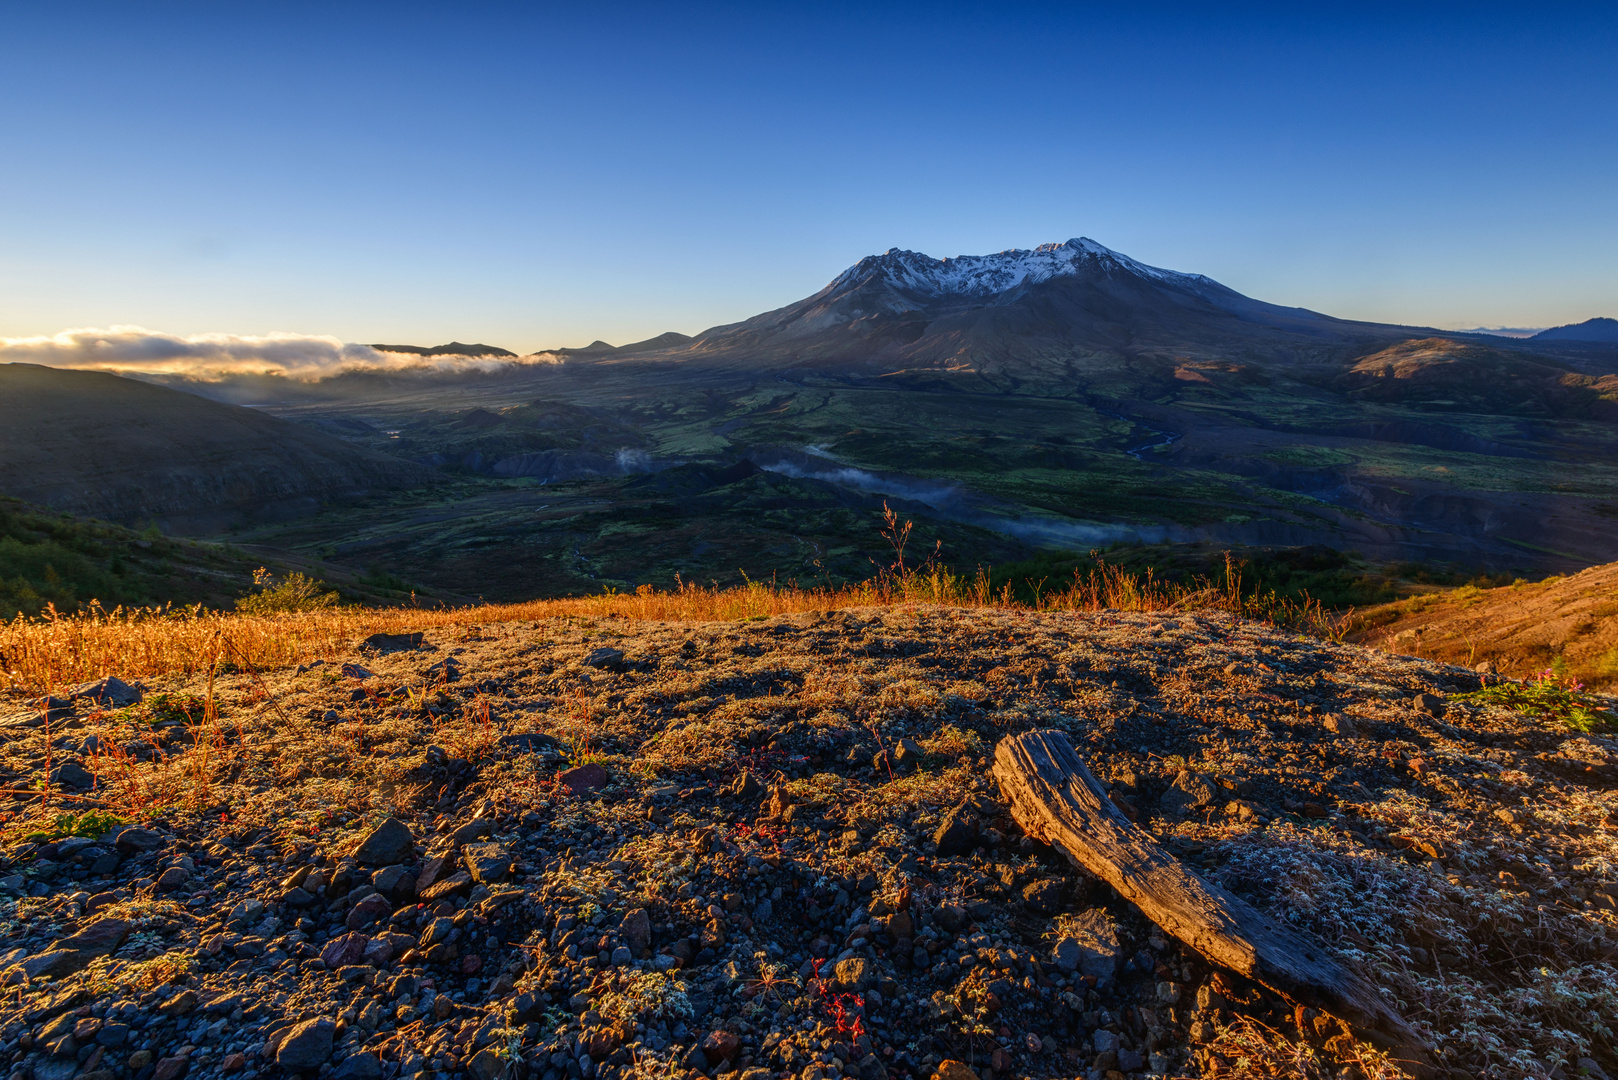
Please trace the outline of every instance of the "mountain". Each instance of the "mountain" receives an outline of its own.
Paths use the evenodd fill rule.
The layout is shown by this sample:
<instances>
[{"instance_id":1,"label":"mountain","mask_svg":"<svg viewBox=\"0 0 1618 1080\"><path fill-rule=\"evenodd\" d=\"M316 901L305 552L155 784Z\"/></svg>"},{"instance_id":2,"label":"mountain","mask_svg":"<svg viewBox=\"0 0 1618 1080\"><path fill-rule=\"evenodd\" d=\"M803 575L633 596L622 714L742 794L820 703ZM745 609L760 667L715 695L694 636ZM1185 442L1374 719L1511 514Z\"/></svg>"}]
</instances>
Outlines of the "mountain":
<instances>
[{"instance_id":1,"label":"mountain","mask_svg":"<svg viewBox=\"0 0 1618 1080\"><path fill-rule=\"evenodd\" d=\"M896 248L861 260L812 296L739 323L712 328L668 352L669 356L772 368L800 365L815 368L890 366L949 368L964 364L985 370L1011 371L1056 361L1136 355L1170 355L1192 349L1202 356L1239 355L1283 359L1327 345L1389 341L1434 331L1342 320L1305 309L1273 305L1243 295L1207 277L1153 268L1085 238L1024 250L942 259Z\"/></svg>"},{"instance_id":2,"label":"mountain","mask_svg":"<svg viewBox=\"0 0 1618 1080\"><path fill-rule=\"evenodd\" d=\"M106 373L57 369L27 364L0 364L0 493L39 505L121 523L163 521L201 532L248 520L271 520L316 509L324 502L377 489L395 489L429 483L433 471L258 411Z\"/></svg>"},{"instance_id":3,"label":"mountain","mask_svg":"<svg viewBox=\"0 0 1618 1080\"><path fill-rule=\"evenodd\" d=\"M1529 341L1348 320L1247 297L1206 276L1155 268L1084 238L1037 248L941 260L899 249L859 260L810 296L738 323L616 347L602 341L495 364L347 373L311 384L283 378L194 384L196 392L255 402L375 451L406 456L452 475L456 487L260 530L254 542L306 554L382 561L395 573L452 591L510 598L676 581L846 578L885 563L875 509L889 499L959 566L1002 565L1039 545L1086 551L1116 543L1189 543L1223 548L1323 545L1374 560L1436 562L1524 574L1618 560L1618 348L1588 341Z\"/></svg>"},{"instance_id":4,"label":"mountain","mask_svg":"<svg viewBox=\"0 0 1618 1080\"><path fill-rule=\"evenodd\" d=\"M1618 319L1603 317L1596 317L1581 323L1551 328L1534 335L1530 340L1541 341L1579 341L1613 343L1618 343Z\"/></svg>"},{"instance_id":5,"label":"mountain","mask_svg":"<svg viewBox=\"0 0 1618 1080\"><path fill-rule=\"evenodd\" d=\"M428 357L436 356L493 357L515 358L518 354L505 349L484 344L467 344L453 341L447 344L429 347L385 344L374 344L367 346L379 351Z\"/></svg>"}]
</instances>

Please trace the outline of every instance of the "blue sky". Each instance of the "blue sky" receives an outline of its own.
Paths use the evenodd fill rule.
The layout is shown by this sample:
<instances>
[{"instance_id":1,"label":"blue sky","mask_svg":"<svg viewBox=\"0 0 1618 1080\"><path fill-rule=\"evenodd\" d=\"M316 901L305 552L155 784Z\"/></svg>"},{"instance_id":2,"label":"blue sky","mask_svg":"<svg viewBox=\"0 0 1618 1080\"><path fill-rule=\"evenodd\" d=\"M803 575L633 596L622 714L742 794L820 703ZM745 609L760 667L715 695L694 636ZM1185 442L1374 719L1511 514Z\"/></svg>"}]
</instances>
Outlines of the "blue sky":
<instances>
[{"instance_id":1,"label":"blue sky","mask_svg":"<svg viewBox=\"0 0 1618 1080\"><path fill-rule=\"evenodd\" d=\"M175 334L292 332L411 344L474 339L521 350L704 329L806 296L863 255L899 245L942 257L1088 236L1150 264L1208 274L1249 295L1350 317L1444 326L1547 325L1618 313L1618 16L1542 6L1337 13L1066 5L787 6L449 5L212 5L7 5L0 65L0 337L132 323Z\"/></svg>"}]
</instances>

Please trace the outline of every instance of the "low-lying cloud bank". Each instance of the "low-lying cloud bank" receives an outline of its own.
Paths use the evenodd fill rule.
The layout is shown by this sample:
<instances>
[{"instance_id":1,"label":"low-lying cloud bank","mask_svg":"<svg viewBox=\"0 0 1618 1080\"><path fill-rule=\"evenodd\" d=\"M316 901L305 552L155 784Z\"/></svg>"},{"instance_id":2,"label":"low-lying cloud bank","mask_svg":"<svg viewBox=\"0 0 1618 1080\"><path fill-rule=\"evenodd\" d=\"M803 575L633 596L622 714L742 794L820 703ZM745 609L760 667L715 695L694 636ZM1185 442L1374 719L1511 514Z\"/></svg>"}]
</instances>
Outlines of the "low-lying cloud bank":
<instances>
[{"instance_id":1,"label":"low-lying cloud bank","mask_svg":"<svg viewBox=\"0 0 1618 1080\"><path fill-rule=\"evenodd\" d=\"M34 363L55 367L187 376L200 379L217 379L233 375L268 374L312 381L351 371L420 371L491 370L513 364L556 363L556 356L546 353L516 358L420 355L385 352L363 344L346 343L329 336L282 333L259 335L205 334L178 336L132 326L67 330L52 336L0 338L0 362Z\"/></svg>"}]
</instances>

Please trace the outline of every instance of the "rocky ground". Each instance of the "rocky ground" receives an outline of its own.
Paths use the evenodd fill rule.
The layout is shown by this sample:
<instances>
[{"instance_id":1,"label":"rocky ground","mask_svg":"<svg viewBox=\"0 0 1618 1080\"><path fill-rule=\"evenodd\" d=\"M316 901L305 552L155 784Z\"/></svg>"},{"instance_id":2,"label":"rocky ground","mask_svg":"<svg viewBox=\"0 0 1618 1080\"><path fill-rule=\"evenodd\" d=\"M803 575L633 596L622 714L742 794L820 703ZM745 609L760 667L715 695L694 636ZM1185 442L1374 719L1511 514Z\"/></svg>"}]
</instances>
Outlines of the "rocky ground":
<instances>
[{"instance_id":1,"label":"rocky ground","mask_svg":"<svg viewBox=\"0 0 1618 1080\"><path fill-rule=\"evenodd\" d=\"M1461 696L1481 686L1470 670L1312 639L1215 614L1064 614L907 608L818 613L738 623L667 624L561 619L384 638L297 669L87 687L40 708L16 698L0 755L10 805L0 882L0 1044L15 1080L164 1080L299 1073L343 1080L668 1077L939 1078L1264 1075L1395 1076L1376 1051L1336 1023L1209 965L1011 822L988 773L994 742L1029 727L1063 728L1122 809L1207 877L1306 931L1374 981L1429 1040L1450 1077L1618 1076L1618 741Z\"/></svg>"}]
</instances>

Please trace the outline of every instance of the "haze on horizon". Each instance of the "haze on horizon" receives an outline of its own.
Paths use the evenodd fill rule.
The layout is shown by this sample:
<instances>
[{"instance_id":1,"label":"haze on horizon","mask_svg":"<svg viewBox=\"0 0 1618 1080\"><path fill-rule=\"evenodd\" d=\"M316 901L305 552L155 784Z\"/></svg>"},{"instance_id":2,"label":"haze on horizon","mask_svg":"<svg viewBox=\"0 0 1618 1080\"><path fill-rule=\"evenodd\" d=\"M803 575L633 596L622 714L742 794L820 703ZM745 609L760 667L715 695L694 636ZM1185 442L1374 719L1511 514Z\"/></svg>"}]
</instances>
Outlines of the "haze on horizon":
<instances>
[{"instance_id":1,"label":"haze on horizon","mask_svg":"<svg viewBox=\"0 0 1618 1080\"><path fill-rule=\"evenodd\" d=\"M80 327L144 326L181 339L208 333L258 341L277 331L331 343L481 341L520 352L705 330L809 295L859 258L897 245L939 256L985 253L1086 235L1153 266L1204 274L1251 296L1349 318L1449 328L1551 326L1618 312L1618 16L1588 10L1357 16L1266 12L1136 14L1049 6L685 11L620 6L577 12L347 6L265 11L104 6L11 12L8 63L0 72L0 134L15 166L0 178L0 337L41 337Z\"/></svg>"}]
</instances>

